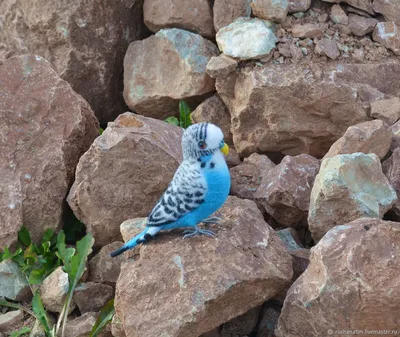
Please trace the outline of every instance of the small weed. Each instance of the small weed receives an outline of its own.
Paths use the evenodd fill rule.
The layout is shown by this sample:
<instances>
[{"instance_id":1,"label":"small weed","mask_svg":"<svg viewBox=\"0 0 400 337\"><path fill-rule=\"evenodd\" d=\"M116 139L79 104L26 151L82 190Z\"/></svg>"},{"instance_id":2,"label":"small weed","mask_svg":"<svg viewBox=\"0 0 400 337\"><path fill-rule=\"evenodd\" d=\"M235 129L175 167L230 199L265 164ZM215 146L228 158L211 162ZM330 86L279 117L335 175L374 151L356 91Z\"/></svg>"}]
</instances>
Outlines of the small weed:
<instances>
[{"instance_id":1,"label":"small weed","mask_svg":"<svg viewBox=\"0 0 400 337\"><path fill-rule=\"evenodd\" d=\"M191 117L190 119L191 112L190 108L186 102L182 100L179 103L179 121L177 117L173 116L168 117L165 121L170 124L176 125L181 127L185 129L191 125Z\"/></svg>"}]
</instances>

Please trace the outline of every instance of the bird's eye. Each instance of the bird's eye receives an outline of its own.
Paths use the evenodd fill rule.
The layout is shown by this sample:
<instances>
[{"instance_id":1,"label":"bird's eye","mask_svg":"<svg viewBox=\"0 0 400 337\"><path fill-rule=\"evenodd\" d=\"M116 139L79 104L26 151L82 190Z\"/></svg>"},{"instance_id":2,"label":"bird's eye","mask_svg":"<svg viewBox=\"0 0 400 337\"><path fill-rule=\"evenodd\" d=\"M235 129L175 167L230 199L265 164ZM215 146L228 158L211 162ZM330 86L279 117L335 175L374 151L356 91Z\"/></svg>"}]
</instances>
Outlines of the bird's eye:
<instances>
[{"instance_id":1,"label":"bird's eye","mask_svg":"<svg viewBox=\"0 0 400 337\"><path fill-rule=\"evenodd\" d=\"M206 142L204 141L199 141L198 145L200 149L204 150L207 146Z\"/></svg>"},{"instance_id":2,"label":"bird's eye","mask_svg":"<svg viewBox=\"0 0 400 337\"><path fill-rule=\"evenodd\" d=\"M220 149L221 148L223 147L225 143L224 140L221 140L220 144L219 145Z\"/></svg>"}]
</instances>

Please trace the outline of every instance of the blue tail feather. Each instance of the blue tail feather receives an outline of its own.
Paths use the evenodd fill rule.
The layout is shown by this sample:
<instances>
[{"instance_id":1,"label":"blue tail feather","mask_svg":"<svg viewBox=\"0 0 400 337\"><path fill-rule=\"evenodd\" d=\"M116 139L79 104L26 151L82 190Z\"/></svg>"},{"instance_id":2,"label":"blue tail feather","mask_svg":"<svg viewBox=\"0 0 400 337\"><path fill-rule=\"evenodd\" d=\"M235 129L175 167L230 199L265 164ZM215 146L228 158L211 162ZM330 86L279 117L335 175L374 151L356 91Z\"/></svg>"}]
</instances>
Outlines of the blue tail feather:
<instances>
[{"instance_id":1,"label":"blue tail feather","mask_svg":"<svg viewBox=\"0 0 400 337\"><path fill-rule=\"evenodd\" d=\"M148 229L147 228L131 239L122 246L116 250L110 253L111 258L112 257L115 257L121 254L126 251L131 249L135 247L141 243L145 242L144 238L146 233L147 233Z\"/></svg>"}]
</instances>

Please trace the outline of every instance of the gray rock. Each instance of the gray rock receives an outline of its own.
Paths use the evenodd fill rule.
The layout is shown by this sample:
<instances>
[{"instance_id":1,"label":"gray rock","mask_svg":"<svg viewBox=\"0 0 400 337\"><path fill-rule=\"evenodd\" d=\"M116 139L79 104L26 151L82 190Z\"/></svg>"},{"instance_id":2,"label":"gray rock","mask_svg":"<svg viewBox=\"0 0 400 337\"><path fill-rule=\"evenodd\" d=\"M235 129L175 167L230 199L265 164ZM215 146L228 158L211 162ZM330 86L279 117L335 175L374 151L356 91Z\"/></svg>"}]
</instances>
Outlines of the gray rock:
<instances>
[{"instance_id":1,"label":"gray rock","mask_svg":"<svg viewBox=\"0 0 400 337\"><path fill-rule=\"evenodd\" d=\"M254 16L263 19L271 21L280 23L284 21L288 13L289 8L289 4L288 0L253 0L251 3L252 12Z\"/></svg>"},{"instance_id":2,"label":"gray rock","mask_svg":"<svg viewBox=\"0 0 400 337\"><path fill-rule=\"evenodd\" d=\"M0 332L9 332L13 330L16 330L23 324L24 314L21 310L13 310L15 311L10 311L4 314L0 314Z\"/></svg>"},{"instance_id":3,"label":"gray rock","mask_svg":"<svg viewBox=\"0 0 400 337\"><path fill-rule=\"evenodd\" d=\"M375 27L378 22L379 21L373 18L368 18L354 14L349 14L349 27L352 33L355 35L359 36L363 36L373 31Z\"/></svg>"},{"instance_id":4,"label":"gray rock","mask_svg":"<svg viewBox=\"0 0 400 337\"><path fill-rule=\"evenodd\" d=\"M373 39L394 52L395 55L400 55L400 28L393 22L381 22L377 23L373 32Z\"/></svg>"},{"instance_id":5,"label":"gray rock","mask_svg":"<svg viewBox=\"0 0 400 337\"><path fill-rule=\"evenodd\" d=\"M114 294L114 289L110 286L105 284L90 282L80 283L76 288L74 292L73 299L82 314L89 312L99 312L109 299L110 301Z\"/></svg>"},{"instance_id":6,"label":"gray rock","mask_svg":"<svg viewBox=\"0 0 400 337\"><path fill-rule=\"evenodd\" d=\"M11 300L20 301L28 301L32 296L31 290L25 277L21 271L16 263L10 260L0 262L0 297L5 297Z\"/></svg>"}]
</instances>

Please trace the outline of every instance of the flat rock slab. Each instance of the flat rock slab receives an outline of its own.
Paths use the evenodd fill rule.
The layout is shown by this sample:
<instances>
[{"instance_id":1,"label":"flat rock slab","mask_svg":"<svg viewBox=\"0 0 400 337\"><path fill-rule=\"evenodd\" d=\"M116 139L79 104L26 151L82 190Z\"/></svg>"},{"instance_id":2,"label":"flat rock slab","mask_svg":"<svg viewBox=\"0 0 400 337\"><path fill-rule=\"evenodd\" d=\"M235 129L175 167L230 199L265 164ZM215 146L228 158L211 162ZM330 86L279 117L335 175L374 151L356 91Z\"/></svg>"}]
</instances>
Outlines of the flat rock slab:
<instances>
[{"instance_id":1,"label":"flat rock slab","mask_svg":"<svg viewBox=\"0 0 400 337\"><path fill-rule=\"evenodd\" d=\"M28 229L34 241L38 241L48 228L57 229L61 223L65 199L74 177L74 172L79 159L98 135L99 124L88 103L79 95L74 92L69 84L60 78L49 62L38 56L14 56L0 63L0 211L0 247L11 244L17 240L17 233L23 223Z\"/></svg>"},{"instance_id":2,"label":"flat rock slab","mask_svg":"<svg viewBox=\"0 0 400 337\"><path fill-rule=\"evenodd\" d=\"M254 202L230 197L218 214L223 218L221 224L210 226L217 233L215 238L201 236L183 240L179 230L169 234L161 233L150 244L141 247L140 260L123 263L116 290L116 312L122 323L127 337L144 337L165 336L196 337L259 305L275 295L289 283L292 276L292 260L289 253L271 227L265 223L261 213Z\"/></svg>"},{"instance_id":3,"label":"flat rock slab","mask_svg":"<svg viewBox=\"0 0 400 337\"><path fill-rule=\"evenodd\" d=\"M338 333L343 330L362 331L368 330L372 333L356 334L365 337L380 334L372 331L393 330L398 330L400 323L400 272L400 227L398 223L373 219L367 219L363 218L331 229L325 236L311 251L310 264L307 269L295 282L289 289L279 321L275 332L277 337L311 337L349 335L345 333Z\"/></svg>"},{"instance_id":4,"label":"flat rock slab","mask_svg":"<svg viewBox=\"0 0 400 337\"><path fill-rule=\"evenodd\" d=\"M167 187L173 176L182 158L181 140L182 136L182 129L168 123L127 112L119 116L113 123L109 123L102 135L96 139L89 149L81 158L77 167L76 178L68 196L68 202L77 217L86 225L88 230L94 235L96 246L100 247L122 238L119 229L120 224L125 220L137 217L147 217L156 202Z\"/></svg>"}]
</instances>

